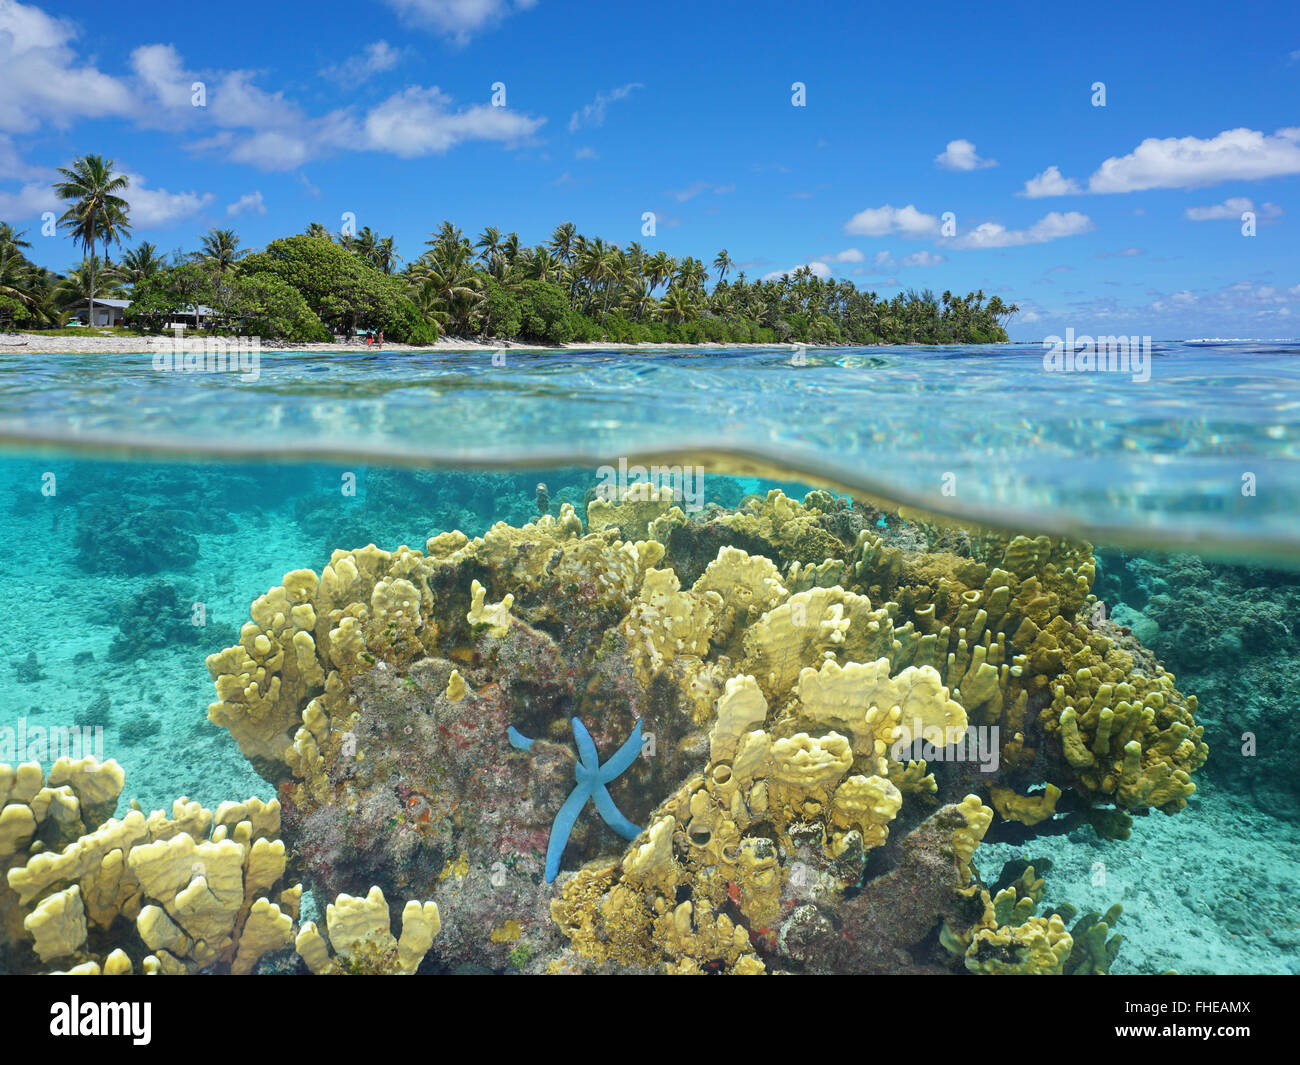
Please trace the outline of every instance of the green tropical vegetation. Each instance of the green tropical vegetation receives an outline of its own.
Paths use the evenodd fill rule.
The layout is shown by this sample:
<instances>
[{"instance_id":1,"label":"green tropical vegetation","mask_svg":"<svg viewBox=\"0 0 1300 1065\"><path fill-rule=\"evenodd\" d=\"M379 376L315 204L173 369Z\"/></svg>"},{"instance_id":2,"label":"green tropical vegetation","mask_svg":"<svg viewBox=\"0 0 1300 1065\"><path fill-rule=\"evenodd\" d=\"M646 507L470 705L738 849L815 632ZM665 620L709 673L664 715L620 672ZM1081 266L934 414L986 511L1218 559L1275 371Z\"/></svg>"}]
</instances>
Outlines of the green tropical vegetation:
<instances>
[{"instance_id":1,"label":"green tropical vegetation","mask_svg":"<svg viewBox=\"0 0 1300 1065\"><path fill-rule=\"evenodd\" d=\"M33 329L61 327L74 307L105 298L130 299L126 323L142 332L162 331L177 313L196 314L202 329L291 341L321 341L373 331L402 344L430 344L440 336L536 342L735 342L828 344L1005 342L1005 323L1019 309L981 291L962 295L910 290L887 299L844 280L818 277L808 265L774 278L750 281L724 248L713 259L714 285L702 259L582 236L571 221L558 225L547 241L528 247L517 235L488 226L473 241L448 220L432 233L420 255L408 261L397 253L394 240L369 229L333 235L318 223L256 251L244 248L233 229L213 229L200 238L200 250L164 257L147 241L125 251L114 264L109 249L131 233L126 179L100 156L84 156L64 171L54 191L70 204L59 223L84 253L82 261L60 276L29 261L26 235L0 222L0 327Z\"/></svg>"}]
</instances>

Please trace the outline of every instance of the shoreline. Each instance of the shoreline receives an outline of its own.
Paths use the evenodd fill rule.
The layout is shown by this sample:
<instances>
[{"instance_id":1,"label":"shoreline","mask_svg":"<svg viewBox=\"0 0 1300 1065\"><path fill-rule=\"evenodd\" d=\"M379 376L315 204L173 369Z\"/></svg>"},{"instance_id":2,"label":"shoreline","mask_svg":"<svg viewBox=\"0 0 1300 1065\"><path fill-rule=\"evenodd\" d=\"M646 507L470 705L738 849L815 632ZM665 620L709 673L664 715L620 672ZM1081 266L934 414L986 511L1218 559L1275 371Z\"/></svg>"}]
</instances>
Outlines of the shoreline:
<instances>
[{"instance_id":1,"label":"shoreline","mask_svg":"<svg viewBox=\"0 0 1300 1065\"><path fill-rule=\"evenodd\" d=\"M507 350L540 352L646 350L750 349L795 348L794 344L737 342L725 343L644 343L582 342L559 345L533 344L517 341L488 342L447 337L427 346L407 346L390 342L382 350L388 352L489 352ZM52 354L145 354L153 352L155 341L170 342L172 338L162 334L136 337L110 336L51 336L38 333L0 333L0 352ZM336 341L331 343L277 343L260 345L260 353L293 352L333 354L378 351L374 347L361 342ZM186 341L208 339L201 337L186 337Z\"/></svg>"}]
</instances>

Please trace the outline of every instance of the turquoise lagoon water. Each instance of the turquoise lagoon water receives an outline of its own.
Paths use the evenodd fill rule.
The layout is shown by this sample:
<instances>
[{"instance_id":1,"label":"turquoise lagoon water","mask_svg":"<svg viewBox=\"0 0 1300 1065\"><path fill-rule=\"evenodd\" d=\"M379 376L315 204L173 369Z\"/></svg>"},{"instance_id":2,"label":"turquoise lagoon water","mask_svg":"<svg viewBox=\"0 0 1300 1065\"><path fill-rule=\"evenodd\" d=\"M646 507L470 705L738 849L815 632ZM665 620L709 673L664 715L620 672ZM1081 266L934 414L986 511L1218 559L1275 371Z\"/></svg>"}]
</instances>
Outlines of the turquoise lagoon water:
<instances>
[{"instance_id":1,"label":"turquoise lagoon water","mask_svg":"<svg viewBox=\"0 0 1300 1065\"><path fill-rule=\"evenodd\" d=\"M105 753L126 767L126 793L153 810L184 794L208 804L272 791L204 714L213 692L203 656L233 642L253 600L294 568L322 568L334 547L418 545L442 529L478 535L499 519L518 526L536 515L536 484L546 482L551 504L582 505L602 466L661 460L705 469L704 500L728 506L773 486L797 496L816 486L1033 534L1062 533L1092 540L1100 561L1097 593L1176 671L1181 689L1199 694L1213 750L1187 811L1138 819L1129 841L1101 841L1084 831L980 848L981 868L1021 855L1053 860L1052 885L1081 907L1125 906L1118 972L1300 972L1300 807L1294 746L1264 743L1249 762L1238 756L1237 733L1281 722L1300 727L1300 647L1291 636L1300 578L1300 346L1295 341L1155 344L1149 381L1118 373L1045 373L1039 346L574 352L261 353L256 381L239 374L159 371L152 356L0 355L0 530L10 548L0 574L6 622L0 628L0 725L106 721ZM193 604L203 603L203 626L190 624Z\"/></svg>"}]
</instances>

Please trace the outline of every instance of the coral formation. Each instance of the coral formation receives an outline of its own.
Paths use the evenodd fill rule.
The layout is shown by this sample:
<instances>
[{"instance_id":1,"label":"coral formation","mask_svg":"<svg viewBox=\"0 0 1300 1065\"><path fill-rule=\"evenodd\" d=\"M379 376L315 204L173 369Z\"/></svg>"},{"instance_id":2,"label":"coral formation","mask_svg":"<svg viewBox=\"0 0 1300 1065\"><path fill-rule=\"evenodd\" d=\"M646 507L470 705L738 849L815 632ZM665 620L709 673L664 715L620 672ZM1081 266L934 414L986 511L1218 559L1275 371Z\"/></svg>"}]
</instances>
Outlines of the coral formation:
<instances>
[{"instance_id":1,"label":"coral formation","mask_svg":"<svg viewBox=\"0 0 1300 1065\"><path fill-rule=\"evenodd\" d=\"M799 503L777 492L688 517L667 492L639 491L619 500L591 499L586 530L570 502L518 528L499 522L477 538L446 531L414 549L335 551L322 573L299 569L254 603L238 644L207 659L219 694L209 713L281 794L286 836L315 890L329 896L379 885L385 893L430 898L443 915L436 951L445 964L560 971L606 967L674 971L918 971L943 966L930 934L943 923L983 971L1065 971L1076 945L1060 914L986 923L972 860L978 841L999 824L1027 831L1065 816L1100 819L1120 811L1180 810L1206 753L1195 705L1160 667L1089 624L1094 563L1087 543L949 529L915 514L889 515L816 491ZM628 845L603 819L559 817L579 797L598 750L618 749L632 735L642 751L600 786L625 827L649 826ZM579 719L591 741L577 760L565 737Z\"/></svg>"},{"instance_id":2,"label":"coral formation","mask_svg":"<svg viewBox=\"0 0 1300 1065\"><path fill-rule=\"evenodd\" d=\"M1279 810L1300 808L1300 777L1289 770L1300 761L1300 730L1294 708L1300 705L1300 673L1296 661L1295 619L1300 616L1300 576L1297 572L1209 560L1190 555L1146 556L1109 551L1101 554L1098 593L1103 608L1126 641L1139 640L1151 651L1134 650L1135 659L1152 651L1184 680L1193 682L1208 713L1198 713L1213 753L1204 771L1235 793L1253 795L1258 807Z\"/></svg>"},{"instance_id":3,"label":"coral formation","mask_svg":"<svg viewBox=\"0 0 1300 1065\"><path fill-rule=\"evenodd\" d=\"M45 971L56 962L76 974L185 974L203 971L245 974L293 943L303 887L286 885L286 848L279 836L279 802L225 802L213 812L183 797L174 802L170 818L158 810L146 816L135 803L122 818L112 818L125 777L118 763L87 759L59 759L45 775L38 763L0 766L0 951L4 971ZM363 901L342 896L328 907L331 940L341 961L332 961L310 921L297 934L298 949L313 971L415 972L438 930L438 910L432 903L409 902L403 913L401 938L389 944L388 910L378 887Z\"/></svg>"}]
</instances>

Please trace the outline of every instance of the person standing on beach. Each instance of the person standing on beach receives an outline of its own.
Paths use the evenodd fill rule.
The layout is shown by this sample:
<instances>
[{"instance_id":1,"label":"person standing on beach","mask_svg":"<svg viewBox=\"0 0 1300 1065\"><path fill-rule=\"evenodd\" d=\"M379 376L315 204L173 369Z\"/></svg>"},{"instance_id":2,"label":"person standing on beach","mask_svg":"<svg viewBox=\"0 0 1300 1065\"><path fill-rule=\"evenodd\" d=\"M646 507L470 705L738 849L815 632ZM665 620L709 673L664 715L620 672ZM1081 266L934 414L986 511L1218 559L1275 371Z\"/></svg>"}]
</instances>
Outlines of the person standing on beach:
<instances>
[{"instance_id":1,"label":"person standing on beach","mask_svg":"<svg viewBox=\"0 0 1300 1065\"><path fill-rule=\"evenodd\" d=\"M382 330L378 332L377 339L377 346L381 351L384 343L384 334Z\"/></svg>"}]
</instances>

